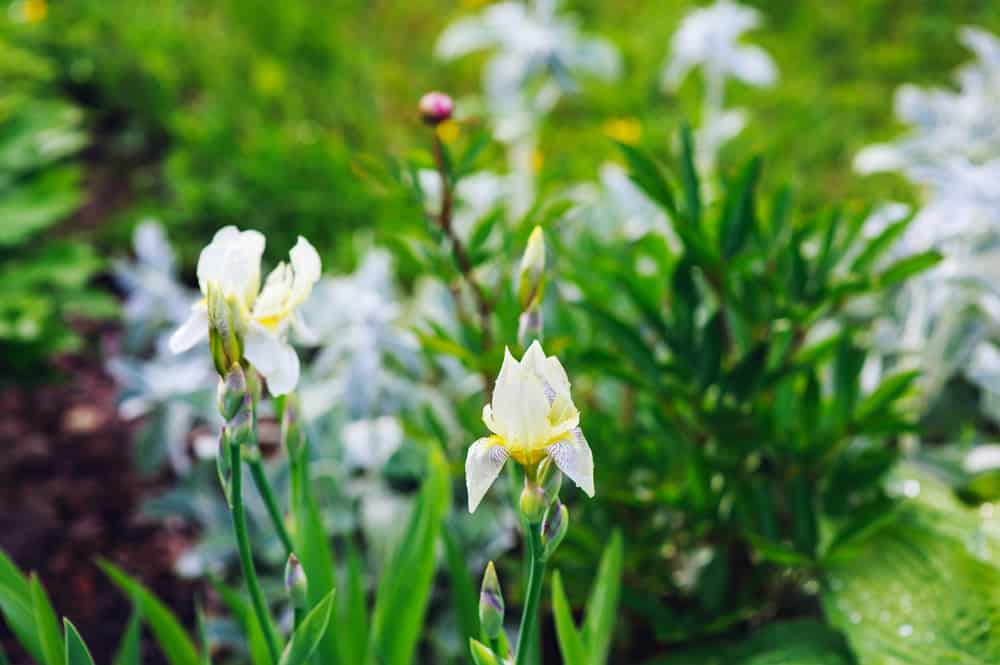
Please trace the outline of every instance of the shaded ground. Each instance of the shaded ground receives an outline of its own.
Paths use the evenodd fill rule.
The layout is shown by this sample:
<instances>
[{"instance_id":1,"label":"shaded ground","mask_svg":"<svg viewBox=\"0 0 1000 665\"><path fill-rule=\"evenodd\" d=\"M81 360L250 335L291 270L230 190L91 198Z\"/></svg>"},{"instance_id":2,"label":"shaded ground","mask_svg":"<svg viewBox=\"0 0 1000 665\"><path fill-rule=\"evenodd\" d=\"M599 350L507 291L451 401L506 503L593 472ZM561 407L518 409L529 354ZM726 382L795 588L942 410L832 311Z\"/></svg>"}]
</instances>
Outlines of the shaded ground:
<instances>
[{"instance_id":1,"label":"shaded ground","mask_svg":"<svg viewBox=\"0 0 1000 665\"><path fill-rule=\"evenodd\" d=\"M109 559L140 578L191 625L195 588L178 581L171 573L173 561L191 538L183 525L157 524L140 516L139 506L144 496L164 483L138 477L130 460L132 426L117 419L114 383L101 369L99 350L115 342L112 331L97 329L87 335L93 345L87 354L60 360L59 367L65 378L60 384L27 389L9 389L0 393L0 545L23 570L37 570L59 614L70 617L91 647L97 663L110 663L130 612L130 605L93 564L99 558ZM0 639L15 665L30 662L14 642L6 626L0 625ZM142 663L164 662L147 642Z\"/></svg>"}]
</instances>

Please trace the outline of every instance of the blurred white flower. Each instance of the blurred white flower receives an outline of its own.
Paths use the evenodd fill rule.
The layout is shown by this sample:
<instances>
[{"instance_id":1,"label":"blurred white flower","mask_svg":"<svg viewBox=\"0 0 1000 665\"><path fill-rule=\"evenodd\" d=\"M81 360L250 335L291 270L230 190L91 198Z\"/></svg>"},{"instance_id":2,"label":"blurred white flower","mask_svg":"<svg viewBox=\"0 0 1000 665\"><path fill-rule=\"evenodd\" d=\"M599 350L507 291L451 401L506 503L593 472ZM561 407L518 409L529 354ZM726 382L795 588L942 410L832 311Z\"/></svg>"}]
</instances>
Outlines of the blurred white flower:
<instances>
[{"instance_id":1,"label":"blurred white flower","mask_svg":"<svg viewBox=\"0 0 1000 665\"><path fill-rule=\"evenodd\" d=\"M777 68L768 53L758 46L740 43L744 33L759 26L761 17L758 11L729 0L719 0L710 6L693 10L683 20L671 42L671 50L661 76L661 84L665 90L675 91L693 68L701 68L705 86L701 123L695 133L695 160L699 169L707 172L713 170L719 149L726 142L740 133L746 124L746 115L742 109L724 109L725 84L729 77L755 87L769 87L777 81Z\"/></svg>"},{"instance_id":2,"label":"blurred white flower","mask_svg":"<svg viewBox=\"0 0 1000 665\"><path fill-rule=\"evenodd\" d=\"M729 0L720 0L707 7L693 10L684 18L671 43L671 53L661 77L661 82L665 89L675 90L693 67L703 67L707 77L731 77L752 86L763 87L773 85L777 78L777 70L773 61L766 51L757 46L742 44L738 42L744 33L760 26L760 15L758 11Z\"/></svg>"},{"instance_id":3,"label":"blurred white flower","mask_svg":"<svg viewBox=\"0 0 1000 665\"><path fill-rule=\"evenodd\" d=\"M287 342L288 328L292 327L307 341L313 339L298 310L308 297L321 274L320 258L314 247L301 236L290 252L290 264L279 263L260 290L260 263L265 243L264 236L256 231L240 231L233 225L218 230L210 244L201 251L197 270L199 285L204 297L192 306L189 318L175 333L169 343L175 353L186 351L208 337L210 329L218 331L221 337L236 336L243 348L243 354L267 380L269 391L274 395L283 395L294 389L298 381L300 366L297 354Z\"/></svg>"}]
</instances>

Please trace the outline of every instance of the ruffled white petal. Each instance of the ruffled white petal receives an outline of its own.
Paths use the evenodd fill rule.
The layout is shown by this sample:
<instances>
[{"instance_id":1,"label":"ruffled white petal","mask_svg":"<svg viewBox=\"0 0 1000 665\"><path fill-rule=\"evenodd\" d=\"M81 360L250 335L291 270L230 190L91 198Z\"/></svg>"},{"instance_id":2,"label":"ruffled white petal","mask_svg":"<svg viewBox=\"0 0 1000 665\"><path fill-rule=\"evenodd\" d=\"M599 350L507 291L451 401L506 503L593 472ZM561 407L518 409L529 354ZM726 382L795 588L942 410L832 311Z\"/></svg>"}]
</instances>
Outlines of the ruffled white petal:
<instances>
[{"instance_id":1,"label":"ruffled white petal","mask_svg":"<svg viewBox=\"0 0 1000 665\"><path fill-rule=\"evenodd\" d=\"M192 306L188 319L170 337L168 345L171 352L176 354L186 351L208 337L209 324L206 306L202 301Z\"/></svg>"},{"instance_id":2,"label":"ruffled white petal","mask_svg":"<svg viewBox=\"0 0 1000 665\"><path fill-rule=\"evenodd\" d=\"M303 237L299 236L296 244L290 252L291 265L294 272L294 280L292 288L293 294L292 299L296 305L304 302L309 295L313 287L320 278L322 269L319 255L315 248Z\"/></svg>"},{"instance_id":3,"label":"ruffled white petal","mask_svg":"<svg viewBox=\"0 0 1000 665\"><path fill-rule=\"evenodd\" d=\"M301 344L312 346L319 344L319 336L315 331L306 321L300 311L296 311L291 320L291 324L297 339Z\"/></svg>"},{"instance_id":4,"label":"ruffled white petal","mask_svg":"<svg viewBox=\"0 0 1000 665\"><path fill-rule=\"evenodd\" d=\"M590 497L594 497L595 491L593 472L594 466L592 452L580 428L575 428L570 433L568 437L551 445L547 450L549 456L560 470L578 486Z\"/></svg>"},{"instance_id":5,"label":"ruffled white petal","mask_svg":"<svg viewBox=\"0 0 1000 665\"><path fill-rule=\"evenodd\" d=\"M496 444L492 437L480 438L470 446L467 455L465 470L468 498L468 505L470 513L475 511L489 489L496 480L509 456L507 450Z\"/></svg>"},{"instance_id":6,"label":"ruffled white petal","mask_svg":"<svg viewBox=\"0 0 1000 665\"><path fill-rule=\"evenodd\" d=\"M546 439L549 432L548 414L549 410L549 401L541 380L532 372L516 361L507 350L504 362L494 390L492 405L493 418L499 429L503 430L503 436L509 445L529 445L533 442Z\"/></svg>"},{"instance_id":7,"label":"ruffled white petal","mask_svg":"<svg viewBox=\"0 0 1000 665\"><path fill-rule=\"evenodd\" d=\"M242 232L234 226L225 226L216 233L211 243L202 250L199 259L197 271L199 283L202 293L207 293L208 283L215 282L226 296L238 296L249 309L260 287L260 263L265 245L265 238L261 233L251 230Z\"/></svg>"},{"instance_id":8,"label":"ruffled white petal","mask_svg":"<svg viewBox=\"0 0 1000 665\"><path fill-rule=\"evenodd\" d=\"M275 396L286 394L295 388L300 374L300 362L295 350L278 335L273 333L259 324L253 322L247 333L244 346L244 355L257 369L266 380L269 392Z\"/></svg>"}]
</instances>

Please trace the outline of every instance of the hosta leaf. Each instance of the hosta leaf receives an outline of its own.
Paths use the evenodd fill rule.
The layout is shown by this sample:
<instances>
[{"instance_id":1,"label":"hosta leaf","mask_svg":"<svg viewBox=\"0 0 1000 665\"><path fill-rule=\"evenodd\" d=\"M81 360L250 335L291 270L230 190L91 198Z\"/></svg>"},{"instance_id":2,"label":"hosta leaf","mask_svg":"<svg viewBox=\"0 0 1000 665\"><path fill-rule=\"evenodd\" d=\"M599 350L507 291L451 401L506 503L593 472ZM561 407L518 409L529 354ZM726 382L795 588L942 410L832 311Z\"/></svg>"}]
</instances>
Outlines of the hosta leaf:
<instances>
[{"instance_id":1,"label":"hosta leaf","mask_svg":"<svg viewBox=\"0 0 1000 665\"><path fill-rule=\"evenodd\" d=\"M829 590L823 595L824 607L830 620L846 634L853 650L864 665L989 665L1000 662L1000 573L995 567L973 558L960 542L931 530L919 516L919 507L913 506L912 510L868 539L852 558L831 563L828 569Z\"/></svg>"}]
</instances>

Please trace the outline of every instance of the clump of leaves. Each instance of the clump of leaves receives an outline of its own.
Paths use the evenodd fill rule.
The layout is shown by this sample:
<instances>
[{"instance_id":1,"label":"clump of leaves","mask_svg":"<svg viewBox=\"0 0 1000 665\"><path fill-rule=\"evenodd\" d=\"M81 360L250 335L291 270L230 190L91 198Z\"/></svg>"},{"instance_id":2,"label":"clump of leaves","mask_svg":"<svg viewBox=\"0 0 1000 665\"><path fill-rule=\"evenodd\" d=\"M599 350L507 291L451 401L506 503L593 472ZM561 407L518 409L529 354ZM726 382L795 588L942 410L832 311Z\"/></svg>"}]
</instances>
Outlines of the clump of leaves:
<instances>
[{"instance_id":1,"label":"clump of leaves","mask_svg":"<svg viewBox=\"0 0 1000 665\"><path fill-rule=\"evenodd\" d=\"M624 525L631 546L625 602L653 626L660 641L674 642L722 632L748 621L758 622L780 614L816 613L816 602L808 590L822 581L824 561L841 543L879 523L892 508L880 481L898 458L894 439L914 426L901 403L917 373L898 373L871 387L862 380L868 325L855 306L891 289L940 260L935 251L912 255L876 270L876 261L905 226L907 219L870 238L861 233L866 213L847 214L839 210L804 216L795 215L786 189L761 204L758 184L762 161L753 159L711 193L695 172L691 137L685 131L676 175L642 151L621 145L632 179L668 215L676 238L654 233L615 246L583 234L562 250L571 257L568 277L582 292L578 313L561 322L575 329L575 363L590 370L593 391L586 425L593 434L599 487L606 488L603 501L590 508L595 540L610 525Z\"/></svg>"},{"instance_id":2,"label":"clump of leaves","mask_svg":"<svg viewBox=\"0 0 1000 665\"><path fill-rule=\"evenodd\" d=\"M0 50L6 58L0 79L10 84L0 98L0 277L5 285L0 297L0 348L11 371L5 373L5 380L36 376L50 356L77 348L81 341L67 324L68 319L79 314L98 319L116 312L112 297L88 286L102 263L91 247L66 240L38 241L45 231L70 216L82 203L80 166L72 159L88 141L79 110L46 92L45 77L48 71L44 61L10 43L4 43L0 34Z\"/></svg>"}]
</instances>

